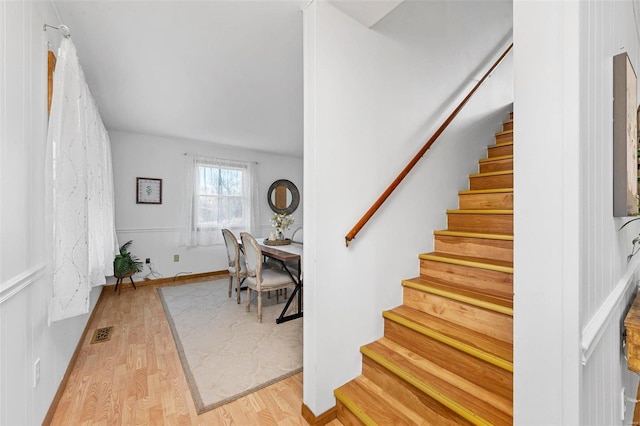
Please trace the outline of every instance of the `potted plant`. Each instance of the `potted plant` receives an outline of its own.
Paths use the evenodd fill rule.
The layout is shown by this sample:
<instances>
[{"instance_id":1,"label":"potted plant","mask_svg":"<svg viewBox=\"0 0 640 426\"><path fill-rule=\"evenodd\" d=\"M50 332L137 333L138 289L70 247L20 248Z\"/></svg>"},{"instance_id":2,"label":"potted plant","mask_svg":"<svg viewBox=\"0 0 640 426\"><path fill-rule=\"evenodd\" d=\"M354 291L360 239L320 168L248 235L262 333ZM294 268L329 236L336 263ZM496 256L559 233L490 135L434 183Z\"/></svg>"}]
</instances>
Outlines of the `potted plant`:
<instances>
[{"instance_id":1,"label":"potted plant","mask_svg":"<svg viewBox=\"0 0 640 426\"><path fill-rule=\"evenodd\" d=\"M114 260L114 276L117 278L122 278L130 276L138 272L141 272L143 268L143 263L135 256L129 252L128 248L132 243L132 239L122 245L119 250L119 254L117 254Z\"/></svg>"}]
</instances>

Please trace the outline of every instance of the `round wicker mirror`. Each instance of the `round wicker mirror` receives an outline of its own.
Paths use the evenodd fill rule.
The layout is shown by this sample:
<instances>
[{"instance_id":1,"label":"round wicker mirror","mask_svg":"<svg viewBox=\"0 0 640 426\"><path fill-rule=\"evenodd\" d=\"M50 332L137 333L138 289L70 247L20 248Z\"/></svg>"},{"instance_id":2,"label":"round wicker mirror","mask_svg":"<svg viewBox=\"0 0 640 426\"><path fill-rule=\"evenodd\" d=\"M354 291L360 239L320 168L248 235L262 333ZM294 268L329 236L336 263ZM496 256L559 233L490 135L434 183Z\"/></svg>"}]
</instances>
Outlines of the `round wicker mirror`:
<instances>
[{"instance_id":1,"label":"round wicker mirror","mask_svg":"<svg viewBox=\"0 0 640 426\"><path fill-rule=\"evenodd\" d=\"M267 198L270 207L275 213L284 214L291 214L296 210L299 204L300 198L298 188L290 180L281 179L272 183L268 191Z\"/></svg>"}]
</instances>

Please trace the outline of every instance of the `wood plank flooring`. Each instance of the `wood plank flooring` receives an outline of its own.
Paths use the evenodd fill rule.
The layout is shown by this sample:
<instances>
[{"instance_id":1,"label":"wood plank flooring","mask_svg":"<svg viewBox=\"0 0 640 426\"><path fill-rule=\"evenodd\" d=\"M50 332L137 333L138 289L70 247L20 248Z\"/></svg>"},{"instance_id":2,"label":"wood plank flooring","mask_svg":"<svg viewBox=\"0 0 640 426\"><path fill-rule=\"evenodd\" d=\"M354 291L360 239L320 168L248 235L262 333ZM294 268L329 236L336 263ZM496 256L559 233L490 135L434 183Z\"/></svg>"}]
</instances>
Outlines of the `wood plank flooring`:
<instances>
[{"instance_id":1,"label":"wood plank flooring","mask_svg":"<svg viewBox=\"0 0 640 426\"><path fill-rule=\"evenodd\" d=\"M301 414L302 396L302 373L296 375L199 416L196 412L173 338L156 289L170 284L140 286L135 290L126 285L119 296L108 288L104 289L88 332L53 417L52 425L102 425L125 424L174 425L307 425ZM90 344L94 329L112 325L114 329L111 339L106 342ZM342 424L335 420L328 425L337 426Z\"/></svg>"}]
</instances>

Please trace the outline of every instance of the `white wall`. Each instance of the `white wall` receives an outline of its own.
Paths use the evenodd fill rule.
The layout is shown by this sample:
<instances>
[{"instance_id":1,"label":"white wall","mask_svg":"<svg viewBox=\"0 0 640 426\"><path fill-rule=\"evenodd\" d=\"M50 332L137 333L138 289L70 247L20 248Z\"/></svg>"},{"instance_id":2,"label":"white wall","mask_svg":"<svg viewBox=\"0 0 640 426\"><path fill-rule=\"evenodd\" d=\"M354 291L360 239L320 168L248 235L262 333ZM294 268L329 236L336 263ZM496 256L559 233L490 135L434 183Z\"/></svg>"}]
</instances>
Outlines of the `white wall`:
<instances>
[{"instance_id":1,"label":"white wall","mask_svg":"<svg viewBox=\"0 0 640 426\"><path fill-rule=\"evenodd\" d=\"M617 2L598 1L581 3L579 12L580 30L580 132L580 233L582 237L580 272L580 324L583 329L599 319L601 308L607 300L622 292L623 296L615 308L604 334L583 370L580 420L583 425L613 424L620 421L620 389L625 386L627 396L636 398L638 377L627 370L627 362L622 358L620 347L621 326L627 304L633 300L635 285L625 288L617 282L626 270L626 257L631 250L631 241L640 231L638 224L619 232L618 229L627 219L612 217L612 115L612 57L624 51L628 53L636 73L640 72L640 44L637 33L636 13L631 1ZM627 403L626 424L630 424L633 414L633 404Z\"/></svg>"},{"instance_id":2,"label":"white wall","mask_svg":"<svg viewBox=\"0 0 640 426\"><path fill-rule=\"evenodd\" d=\"M632 298L635 280L628 286L618 283L624 273L631 240L638 231L638 225L618 232L625 219L612 218L612 56L623 51L629 52L634 68L638 70L638 43L632 2L538 2L516 1L514 6L515 80L515 284L514 423L523 425L554 424L622 425L620 391L623 385L633 397L637 387L637 377L628 372L620 351L620 327L625 308ZM592 352L582 367L581 345L588 343L586 331L602 320L602 337L593 341ZM634 411L629 407L626 414L628 424ZM608 322L604 313L611 312Z\"/></svg>"},{"instance_id":3,"label":"white wall","mask_svg":"<svg viewBox=\"0 0 640 426\"><path fill-rule=\"evenodd\" d=\"M360 346L382 336L381 311L401 304L401 280L419 275L418 254L432 250L432 230L446 228L445 208L457 208L457 190L468 188L467 174L477 171L477 160L486 156L486 146L494 142L493 134L501 129L501 122L507 119L513 97L511 58L504 63L404 182L347 249L344 236L440 124L443 113L454 109L453 101L479 77L497 57L511 33L511 2L404 2L369 30L324 1L316 1L304 11L305 101L305 293L304 402L317 416L334 405L333 390L361 372Z\"/></svg>"},{"instance_id":4,"label":"white wall","mask_svg":"<svg viewBox=\"0 0 640 426\"><path fill-rule=\"evenodd\" d=\"M289 179L299 188L301 202L299 207L292 215L296 221L286 234L290 235L297 227L302 225L304 192L302 178L302 158L281 156L216 144L116 131L110 131L114 172L114 185L117 235L120 244L132 239L131 252L143 260L150 257L154 271L168 278L184 272L194 273L227 270L227 259L224 244L205 247L186 248L180 239L182 222L181 212L185 181L184 172L185 152L213 157L257 162L258 196L260 216L258 235L265 236L274 231L269 219L274 215L267 202L267 190L276 179ZM161 178L163 187L162 205L136 204L136 177ZM138 274L139 278L148 274L149 270L145 264L145 269ZM179 255L179 262L172 261L175 254Z\"/></svg>"},{"instance_id":5,"label":"white wall","mask_svg":"<svg viewBox=\"0 0 640 426\"><path fill-rule=\"evenodd\" d=\"M56 26L59 22L48 2L4 2L0 4L0 111L0 424L7 425L37 424L42 422L88 319L89 314L47 325L47 306L51 283L43 275L45 257L44 248L44 159L47 119L47 41L58 47L60 38L58 31L42 31L45 22ZM33 364L38 357L41 361L41 378L37 387L33 389ZM96 288L91 294L91 307L95 306L100 289Z\"/></svg>"},{"instance_id":6,"label":"white wall","mask_svg":"<svg viewBox=\"0 0 640 426\"><path fill-rule=\"evenodd\" d=\"M514 111L514 191L514 424L577 424L580 393L579 368L578 287L579 283L578 256L580 249L580 236L577 231L580 214L578 206L578 156L570 151L579 152L576 88L578 73L576 58L568 53L577 52L575 17L568 2L549 2L543 7L531 2L514 2L514 70L515 88Z\"/></svg>"}]
</instances>

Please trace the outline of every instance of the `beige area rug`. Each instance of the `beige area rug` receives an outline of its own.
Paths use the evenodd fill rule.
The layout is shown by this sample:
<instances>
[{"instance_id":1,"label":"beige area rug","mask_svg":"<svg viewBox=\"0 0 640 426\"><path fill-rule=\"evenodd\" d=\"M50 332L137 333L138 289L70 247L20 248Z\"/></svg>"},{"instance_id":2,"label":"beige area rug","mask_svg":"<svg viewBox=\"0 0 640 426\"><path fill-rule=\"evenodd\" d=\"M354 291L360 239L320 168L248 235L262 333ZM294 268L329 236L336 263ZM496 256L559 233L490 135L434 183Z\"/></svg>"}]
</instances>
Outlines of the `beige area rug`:
<instances>
[{"instance_id":1,"label":"beige area rug","mask_svg":"<svg viewBox=\"0 0 640 426\"><path fill-rule=\"evenodd\" d=\"M237 305L234 291L231 298L227 297L228 279L157 288L175 340L196 408L199 414L229 402L302 371L302 318L279 324L274 323L285 305L282 296L278 305L274 294L269 298L263 294L263 323L258 323L256 293L252 292L251 312L246 312L246 292L242 292L242 303Z\"/></svg>"}]
</instances>

